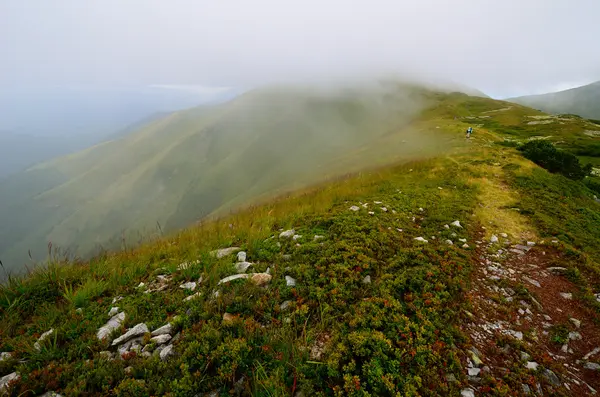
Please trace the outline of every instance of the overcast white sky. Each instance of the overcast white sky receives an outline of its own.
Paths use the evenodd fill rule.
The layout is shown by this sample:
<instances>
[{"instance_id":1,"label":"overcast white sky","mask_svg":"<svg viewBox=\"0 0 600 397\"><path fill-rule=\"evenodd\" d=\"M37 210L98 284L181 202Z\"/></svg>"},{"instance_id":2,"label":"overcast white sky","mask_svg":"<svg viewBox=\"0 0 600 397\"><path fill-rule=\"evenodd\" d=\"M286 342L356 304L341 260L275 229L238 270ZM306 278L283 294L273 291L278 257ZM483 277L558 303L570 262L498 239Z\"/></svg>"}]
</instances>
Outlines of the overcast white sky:
<instances>
[{"instance_id":1,"label":"overcast white sky","mask_svg":"<svg viewBox=\"0 0 600 397\"><path fill-rule=\"evenodd\" d=\"M0 85L76 85L113 86L128 85L195 86L248 88L274 81L361 75L374 76L406 70L415 70L470 85L496 97L546 92L600 80L600 22L600 0L392 0L388 1L316 0L209 0L0 0Z\"/></svg>"}]
</instances>

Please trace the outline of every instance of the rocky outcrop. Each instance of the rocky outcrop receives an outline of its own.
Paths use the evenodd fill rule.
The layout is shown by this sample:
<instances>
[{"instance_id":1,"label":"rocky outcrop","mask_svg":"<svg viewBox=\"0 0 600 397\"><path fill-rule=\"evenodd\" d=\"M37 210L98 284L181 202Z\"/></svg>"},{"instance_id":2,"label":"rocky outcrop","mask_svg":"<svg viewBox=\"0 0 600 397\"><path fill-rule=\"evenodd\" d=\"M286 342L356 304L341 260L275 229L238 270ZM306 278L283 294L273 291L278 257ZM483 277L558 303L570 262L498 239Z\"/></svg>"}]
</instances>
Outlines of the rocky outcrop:
<instances>
[{"instance_id":1,"label":"rocky outcrop","mask_svg":"<svg viewBox=\"0 0 600 397\"><path fill-rule=\"evenodd\" d=\"M101 340L105 338L111 334L111 332L121 327L122 324L125 319L126 313L122 312L112 317L104 326L102 326L97 332L97 337Z\"/></svg>"},{"instance_id":2,"label":"rocky outcrop","mask_svg":"<svg viewBox=\"0 0 600 397\"><path fill-rule=\"evenodd\" d=\"M129 330L124 334L112 341L112 346L116 346L129 340L135 337L144 335L144 334L149 332L147 325L143 323L139 323Z\"/></svg>"}]
</instances>

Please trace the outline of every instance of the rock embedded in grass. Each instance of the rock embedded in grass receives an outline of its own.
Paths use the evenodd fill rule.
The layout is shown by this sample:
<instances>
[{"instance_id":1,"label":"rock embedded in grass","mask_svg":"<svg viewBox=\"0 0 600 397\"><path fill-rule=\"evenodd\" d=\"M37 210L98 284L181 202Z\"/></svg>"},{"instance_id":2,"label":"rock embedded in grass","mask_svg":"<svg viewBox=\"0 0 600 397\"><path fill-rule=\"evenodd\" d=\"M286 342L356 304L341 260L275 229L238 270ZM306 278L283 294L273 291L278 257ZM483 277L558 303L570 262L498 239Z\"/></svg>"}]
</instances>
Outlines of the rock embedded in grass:
<instances>
[{"instance_id":1,"label":"rock embedded in grass","mask_svg":"<svg viewBox=\"0 0 600 397\"><path fill-rule=\"evenodd\" d=\"M232 254L241 250L241 248L237 247L229 247L227 248L219 249L211 252L210 254L218 259L219 259Z\"/></svg>"},{"instance_id":2,"label":"rock embedded in grass","mask_svg":"<svg viewBox=\"0 0 600 397\"><path fill-rule=\"evenodd\" d=\"M295 235L295 231L294 229L291 229L284 231L279 234L279 238L291 238Z\"/></svg>"},{"instance_id":3,"label":"rock embedded in grass","mask_svg":"<svg viewBox=\"0 0 600 397\"><path fill-rule=\"evenodd\" d=\"M246 262L247 257L247 253L244 251L242 251L237 253L237 261L240 262Z\"/></svg>"},{"instance_id":4,"label":"rock embedded in grass","mask_svg":"<svg viewBox=\"0 0 600 397\"><path fill-rule=\"evenodd\" d=\"M108 336L113 331L121 326L125 318L125 312L122 312L112 317L104 326L102 326L97 332L97 336L99 340L101 340Z\"/></svg>"},{"instance_id":5,"label":"rock embedded in grass","mask_svg":"<svg viewBox=\"0 0 600 397\"><path fill-rule=\"evenodd\" d=\"M135 337L143 335L149 332L148 326L144 323L139 323L130 329L124 334L112 341L112 346L115 346L125 342Z\"/></svg>"}]
</instances>

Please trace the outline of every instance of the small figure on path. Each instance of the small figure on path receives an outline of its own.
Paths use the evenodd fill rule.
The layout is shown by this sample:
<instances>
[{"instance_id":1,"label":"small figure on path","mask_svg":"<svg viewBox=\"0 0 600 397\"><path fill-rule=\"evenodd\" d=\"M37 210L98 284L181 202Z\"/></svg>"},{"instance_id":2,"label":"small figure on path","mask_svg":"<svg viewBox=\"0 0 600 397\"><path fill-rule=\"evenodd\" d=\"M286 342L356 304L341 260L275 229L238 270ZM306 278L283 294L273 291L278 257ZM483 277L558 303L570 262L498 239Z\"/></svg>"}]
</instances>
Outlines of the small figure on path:
<instances>
[{"instance_id":1,"label":"small figure on path","mask_svg":"<svg viewBox=\"0 0 600 397\"><path fill-rule=\"evenodd\" d=\"M468 140L471 136L473 130L472 127L468 127L467 131L466 132L466 137Z\"/></svg>"}]
</instances>

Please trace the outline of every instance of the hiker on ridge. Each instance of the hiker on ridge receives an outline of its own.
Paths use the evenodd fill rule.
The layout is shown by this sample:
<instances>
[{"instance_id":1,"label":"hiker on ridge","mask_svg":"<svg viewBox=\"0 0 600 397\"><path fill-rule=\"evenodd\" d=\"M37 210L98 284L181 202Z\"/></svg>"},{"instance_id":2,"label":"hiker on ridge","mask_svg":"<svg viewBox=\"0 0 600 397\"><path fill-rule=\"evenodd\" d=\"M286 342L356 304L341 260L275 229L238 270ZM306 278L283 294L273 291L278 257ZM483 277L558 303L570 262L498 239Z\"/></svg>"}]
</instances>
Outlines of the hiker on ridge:
<instances>
[{"instance_id":1,"label":"hiker on ridge","mask_svg":"<svg viewBox=\"0 0 600 397\"><path fill-rule=\"evenodd\" d=\"M468 127L467 131L466 132L466 138L470 138L471 135L473 130L472 127Z\"/></svg>"}]
</instances>

